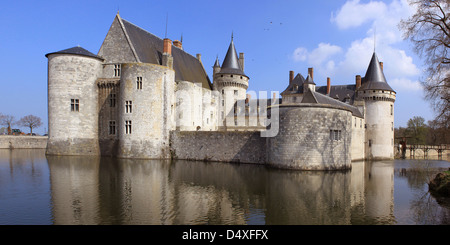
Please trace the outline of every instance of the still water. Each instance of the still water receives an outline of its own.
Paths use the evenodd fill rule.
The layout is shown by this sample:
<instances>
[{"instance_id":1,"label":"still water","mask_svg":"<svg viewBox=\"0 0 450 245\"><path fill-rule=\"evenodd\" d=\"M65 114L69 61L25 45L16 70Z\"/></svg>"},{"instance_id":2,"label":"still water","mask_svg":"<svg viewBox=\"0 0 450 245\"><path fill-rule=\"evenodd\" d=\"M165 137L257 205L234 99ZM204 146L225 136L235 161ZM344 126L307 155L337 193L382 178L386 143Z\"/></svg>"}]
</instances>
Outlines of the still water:
<instances>
[{"instance_id":1,"label":"still water","mask_svg":"<svg viewBox=\"0 0 450 245\"><path fill-rule=\"evenodd\" d=\"M434 160L402 160L371 162L355 162L351 171L339 172L312 172L279 170L257 165L186 161L140 160L88 157L65 157L45 156L44 150L16 150L0 150L0 224L20 225L25 224L119 224L237 224L299 225L382 224L450 224L450 200L435 197L428 193L427 181L439 171L450 167L450 162Z\"/></svg>"}]
</instances>

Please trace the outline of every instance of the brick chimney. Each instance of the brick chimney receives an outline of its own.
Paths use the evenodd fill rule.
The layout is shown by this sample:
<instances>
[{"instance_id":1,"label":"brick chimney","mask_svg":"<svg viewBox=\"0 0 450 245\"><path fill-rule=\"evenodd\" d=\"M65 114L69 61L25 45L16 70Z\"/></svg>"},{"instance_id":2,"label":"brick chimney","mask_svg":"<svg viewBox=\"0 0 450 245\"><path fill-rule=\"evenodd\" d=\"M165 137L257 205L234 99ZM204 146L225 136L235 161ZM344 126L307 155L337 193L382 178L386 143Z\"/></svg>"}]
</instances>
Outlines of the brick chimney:
<instances>
[{"instance_id":1,"label":"brick chimney","mask_svg":"<svg viewBox=\"0 0 450 245\"><path fill-rule=\"evenodd\" d=\"M314 79L313 68L311 67L312 68L308 68L308 73L313 81Z\"/></svg>"},{"instance_id":2,"label":"brick chimney","mask_svg":"<svg viewBox=\"0 0 450 245\"><path fill-rule=\"evenodd\" d=\"M163 48L162 65L165 66L166 66L172 69L173 69L173 65L172 48L172 42L170 39L166 38L163 41Z\"/></svg>"},{"instance_id":3,"label":"brick chimney","mask_svg":"<svg viewBox=\"0 0 450 245\"><path fill-rule=\"evenodd\" d=\"M289 71L289 84L291 84L294 79L294 71Z\"/></svg>"},{"instance_id":4,"label":"brick chimney","mask_svg":"<svg viewBox=\"0 0 450 245\"><path fill-rule=\"evenodd\" d=\"M331 86L331 82L329 77L327 77L327 93L325 94L329 95L330 94Z\"/></svg>"},{"instance_id":5,"label":"brick chimney","mask_svg":"<svg viewBox=\"0 0 450 245\"><path fill-rule=\"evenodd\" d=\"M171 56L172 46L171 48L172 44L172 41L170 39L166 38L162 41L164 42L163 51L164 54L170 54Z\"/></svg>"},{"instance_id":6,"label":"brick chimney","mask_svg":"<svg viewBox=\"0 0 450 245\"><path fill-rule=\"evenodd\" d=\"M361 87L361 76L360 75L356 75L356 89L359 89L357 88Z\"/></svg>"},{"instance_id":7,"label":"brick chimney","mask_svg":"<svg viewBox=\"0 0 450 245\"><path fill-rule=\"evenodd\" d=\"M182 49L183 49L182 46L182 42L178 40L174 40L173 43L174 46L179 48Z\"/></svg>"}]
</instances>

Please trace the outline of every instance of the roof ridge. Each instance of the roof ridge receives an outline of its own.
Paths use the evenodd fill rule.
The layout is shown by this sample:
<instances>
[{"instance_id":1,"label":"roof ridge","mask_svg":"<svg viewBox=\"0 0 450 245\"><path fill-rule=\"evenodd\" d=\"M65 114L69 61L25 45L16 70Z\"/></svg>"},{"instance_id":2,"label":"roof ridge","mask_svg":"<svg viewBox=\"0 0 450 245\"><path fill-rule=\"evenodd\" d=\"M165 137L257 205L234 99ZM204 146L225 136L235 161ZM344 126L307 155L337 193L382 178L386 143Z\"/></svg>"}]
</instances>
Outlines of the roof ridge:
<instances>
[{"instance_id":1,"label":"roof ridge","mask_svg":"<svg viewBox=\"0 0 450 245\"><path fill-rule=\"evenodd\" d=\"M125 19L121 18L122 20L127 22L129 24L149 34L153 36L162 41L165 40L156 35L152 33L147 30L142 28L135 24ZM172 44L172 46L176 47L179 50L191 56L191 57L196 59L197 60L199 59L195 58L197 57L187 52L183 49L181 49L177 47Z\"/></svg>"}]
</instances>

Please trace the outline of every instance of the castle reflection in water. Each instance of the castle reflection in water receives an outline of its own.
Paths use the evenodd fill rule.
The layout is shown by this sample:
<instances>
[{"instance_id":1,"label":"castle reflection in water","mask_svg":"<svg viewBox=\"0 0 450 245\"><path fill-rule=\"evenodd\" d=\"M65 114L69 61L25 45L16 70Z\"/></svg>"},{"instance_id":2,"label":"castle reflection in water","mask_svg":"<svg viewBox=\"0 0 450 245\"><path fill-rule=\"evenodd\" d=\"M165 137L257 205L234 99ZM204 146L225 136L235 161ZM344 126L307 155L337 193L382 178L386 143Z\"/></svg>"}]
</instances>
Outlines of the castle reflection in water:
<instances>
[{"instance_id":1,"label":"castle reflection in water","mask_svg":"<svg viewBox=\"0 0 450 245\"><path fill-rule=\"evenodd\" d=\"M397 224L399 218L394 215L394 182L395 174L393 161L381 162L354 162L351 171L291 171L272 169L258 165L232 164L212 162L149 160L125 159L71 156L45 156L43 151L35 150L0 150L0 170L19 168L23 169L32 168L34 173L41 171L43 177L48 170L51 213L53 224L252 224Z\"/></svg>"}]
</instances>

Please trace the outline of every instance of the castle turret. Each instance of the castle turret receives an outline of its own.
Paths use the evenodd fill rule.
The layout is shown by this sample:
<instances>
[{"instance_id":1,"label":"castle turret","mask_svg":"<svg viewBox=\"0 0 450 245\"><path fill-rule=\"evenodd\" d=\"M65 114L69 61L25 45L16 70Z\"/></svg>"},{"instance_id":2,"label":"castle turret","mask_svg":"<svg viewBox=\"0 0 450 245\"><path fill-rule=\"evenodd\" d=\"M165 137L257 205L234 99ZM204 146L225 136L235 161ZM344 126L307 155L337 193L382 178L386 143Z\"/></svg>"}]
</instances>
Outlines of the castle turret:
<instances>
[{"instance_id":1,"label":"castle turret","mask_svg":"<svg viewBox=\"0 0 450 245\"><path fill-rule=\"evenodd\" d=\"M99 155L98 127L98 94L96 80L101 76L103 59L80 47L74 47L61 51L47 54L48 62L48 119L49 137L47 149L47 154L54 155Z\"/></svg>"},{"instance_id":2,"label":"castle turret","mask_svg":"<svg viewBox=\"0 0 450 245\"><path fill-rule=\"evenodd\" d=\"M365 102L366 141L365 143L366 149L366 158L373 159L393 159L394 155L393 151L394 133L394 104L396 96L396 92L391 88L387 82L383 72L382 66L378 60L376 53L374 52L364 78L361 79L361 85L357 90L357 98ZM357 77L357 87L359 82Z\"/></svg>"},{"instance_id":3,"label":"castle turret","mask_svg":"<svg viewBox=\"0 0 450 245\"><path fill-rule=\"evenodd\" d=\"M242 68L244 61L243 57L243 53L241 53L241 59L238 57L232 37L226 56L220 68L220 72L217 66L213 68L218 70L214 75L214 86L218 91L221 96L221 100L220 104L221 108L221 114L220 119L224 119L232 110L237 100L246 100L246 93L248 86L248 82L249 78L244 72Z\"/></svg>"}]
</instances>

